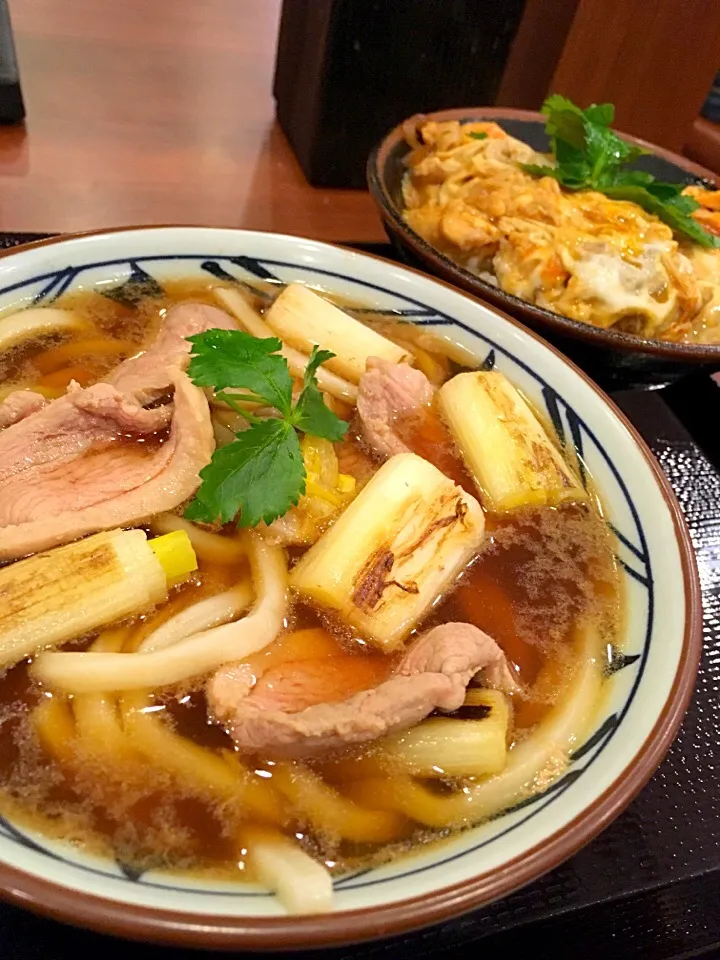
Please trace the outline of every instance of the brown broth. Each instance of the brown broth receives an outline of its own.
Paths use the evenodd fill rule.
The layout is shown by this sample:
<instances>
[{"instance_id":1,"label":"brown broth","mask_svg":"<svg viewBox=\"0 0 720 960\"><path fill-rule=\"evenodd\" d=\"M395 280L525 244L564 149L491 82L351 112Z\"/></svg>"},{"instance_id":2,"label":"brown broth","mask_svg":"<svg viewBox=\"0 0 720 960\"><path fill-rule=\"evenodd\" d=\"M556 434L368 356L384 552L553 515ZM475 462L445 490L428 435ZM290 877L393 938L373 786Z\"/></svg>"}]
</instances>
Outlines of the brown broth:
<instances>
[{"instance_id":1,"label":"brown broth","mask_svg":"<svg viewBox=\"0 0 720 960\"><path fill-rule=\"evenodd\" d=\"M241 839L243 825L257 817L226 793L205 787L196 773L209 761L215 771L232 768L233 744L227 733L209 721L201 683L148 698L150 715L199 752L192 777L182 777L139 755L130 743L120 756L90 750L85 742L55 736L56 753L38 736L33 710L48 703L47 696L30 681L25 663L0 676L0 810L54 837L67 839L139 869L158 868L239 879L245 876ZM514 666L526 693L514 703L513 738L524 736L566 692L577 652L572 641L574 625L583 617L598 623L603 641L613 642L621 614L618 578L607 528L595 507L566 506L487 516L488 537L480 554L421 628L452 620L470 621L496 638ZM47 341L13 354L0 365L0 382L29 384L51 376L59 387L71 376L88 384L104 376L119 359L149 342L169 307L187 298L213 304L212 283L196 278L167 283L165 295L130 308L91 291L64 297L57 305L76 309L95 323L100 337L126 344L120 355L64 348L56 365ZM383 843L340 837L332 830L316 829L289 812L280 825L335 871L378 861L410 845L438 836L398 814ZM355 691L346 685L349 665L368 687L388 676L394 662L308 607L295 604L287 632L319 630L340 678L325 699L340 699ZM474 486L437 411L431 410L398 426L406 444L474 495ZM220 591L248 574L247 568L202 564L197 575L176 591L162 609L134 621L134 643L183 607ZM315 772L342 792L348 786L329 760L283 765L261 756L244 760L248 779L271 810L282 796L277 787L281 768ZM427 351L429 369L441 379L460 369L441 352L433 355L430 335L405 323L382 319L375 324L387 336ZM355 438L338 445L342 470L355 472L361 481L376 467ZM53 697L57 717L56 734L72 715L73 702ZM274 287L258 288L256 307L263 310ZM453 793L452 782L432 782L432 790ZM348 751L346 757L372 756L372 749ZM263 653L251 661L259 675L263 670ZM378 826L389 818L378 813Z\"/></svg>"}]
</instances>

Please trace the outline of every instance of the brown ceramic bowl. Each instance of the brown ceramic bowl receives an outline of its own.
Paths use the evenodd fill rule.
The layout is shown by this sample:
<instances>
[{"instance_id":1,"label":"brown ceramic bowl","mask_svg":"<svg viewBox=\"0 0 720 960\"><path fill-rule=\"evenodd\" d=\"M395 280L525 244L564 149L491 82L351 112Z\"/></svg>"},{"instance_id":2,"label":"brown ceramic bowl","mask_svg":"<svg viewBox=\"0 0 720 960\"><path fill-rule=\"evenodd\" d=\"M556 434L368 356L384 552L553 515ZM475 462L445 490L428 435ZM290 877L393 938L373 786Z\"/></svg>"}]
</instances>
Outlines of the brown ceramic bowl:
<instances>
[{"instance_id":1,"label":"brown ceramic bowl","mask_svg":"<svg viewBox=\"0 0 720 960\"><path fill-rule=\"evenodd\" d=\"M16 814L0 817L0 895L22 906L80 926L126 937L186 946L239 951L314 948L388 936L446 920L507 895L576 853L626 807L656 769L677 731L693 688L701 646L701 602L693 551L681 510L663 473L640 437L602 391L559 353L509 317L444 283L378 258L304 239L249 231L187 227L147 228L110 231L37 243L0 256L0 311L53 302L58 293L89 287L123 300L181 277L294 280L364 302L368 311L397 311L458 344L473 363L505 372L554 426L559 439L587 466L603 499L605 515L617 533L618 569L626 599L626 622L601 695L583 688L583 676L599 684L599 671L588 671L575 683L573 704L597 703L578 734L567 766L551 785L485 823L376 868L337 878L332 914L287 916L270 892L247 884L151 871L144 873L47 836ZM560 736L557 728L542 741L552 763ZM515 776L517 752L508 767Z\"/></svg>"},{"instance_id":2,"label":"brown ceramic bowl","mask_svg":"<svg viewBox=\"0 0 720 960\"><path fill-rule=\"evenodd\" d=\"M401 186L405 170L403 160L409 150L400 124L391 131L369 156L367 167L367 177L370 191L379 208L388 235L405 261L419 267L502 309L549 340L590 374L606 389L663 385L703 366L711 370L720 369L720 346L670 343L594 327L534 305L501 290L471 273L440 252L409 227L404 219ZM540 151L549 149L544 117L536 112L503 108L469 107L435 112L427 115L430 119L468 121L495 120L509 133ZM715 175L683 157L623 133L626 139L653 152L638 161L637 166L665 181L684 183L715 183Z\"/></svg>"}]
</instances>

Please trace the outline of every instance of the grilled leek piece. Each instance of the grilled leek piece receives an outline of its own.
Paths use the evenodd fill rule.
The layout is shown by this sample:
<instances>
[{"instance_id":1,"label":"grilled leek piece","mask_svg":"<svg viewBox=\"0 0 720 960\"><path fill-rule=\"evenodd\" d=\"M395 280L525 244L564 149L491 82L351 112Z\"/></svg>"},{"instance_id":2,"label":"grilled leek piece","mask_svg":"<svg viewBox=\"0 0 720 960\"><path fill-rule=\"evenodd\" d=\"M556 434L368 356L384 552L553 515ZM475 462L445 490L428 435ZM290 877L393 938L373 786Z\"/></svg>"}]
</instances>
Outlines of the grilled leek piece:
<instances>
[{"instance_id":1,"label":"grilled leek piece","mask_svg":"<svg viewBox=\"0 0 720 960\"><path fill-rule=\"evenodd\" d=\"M452 717L433 717L406 731L388 737L382 744L382 758L412 775L428 777L456 776L460 777L493 775L501 772L507 763L507 739L509 716L507 700L500 691L480 688L472 688L468 690L464 706Z\"/></svg>"},{"instance_id":2,"label":"grilled leek piece","mask_svg":"<svg viewBox=\"0 0 720 960\"><path fill-rule=\"evenodd\" d=\"M316 344L335 353L335 357L323 365L356 385L365 370L368 357L377 357L396 363L409 359L411 355L407 348L399 346L353 318L321 296L302 284L294 283L286 287L273 303L265 315L266 322L275 334L290 346L308 354Z\"/></svg>"},{"instance_id":3,"label":"grilled leek piece","mask_svg":"<svg viewBox=\"0 0 720 960\"><path fill-rule=\"evenodd\" d=\"M167 600L168 587L183 580L197 565L194 552L185 532L177 531L149 542L143 530L115 530L100 533L82 540L44 552L0 569L0 668L7 667L38 651L82 636L92 630L146 610Z\"/></svg>"},{"instance_id":4,"label":"grilled leek piece","mask_svg":"<svg viewBox=\"0 0 720 960\"><path fill-rule=\"evenodd\" d=\"M216 286L213 291L215 297L225 309L231 313L239 322L242 329L258 338L266 338L273 334L273 331L238 290ZM356 386L326 368L328 364L323 364L316 370L316 377L320 390L341 401L353 405L357 398L357 390ZM309 357L284 343L280 352L287 362L290 371L293 377L302 380Z\"/></svg>"},{"instance_id":5,"label":"grilled leek piece","mask_svg":"<svg viewBox=\"0 0 720 960\"><path fill-rule=\"evenodd\" d=\"M291 573L291 584L302 598L331 611L386 650L397 649L431 605L443 594L476 553L484 534L484 515L479 503L428 462L410 452L389 458L326 533L306 553Z\"/></svg>"},{"instance_id":6,"label":"grilled leek piece","mask_svg":"<svg viewBox=\"0 0 720 960\"><path fill-rule=\"evenodd\" d=\"M502 373L496 371L463 373L455 376L442 387L439 393L441 411L457 443L466 466L473 476L484 506L490 510L501 512L524 506L556 505L562 502L587 500L587 494L575 473L567 464L522 396Z\"/></svg>"}]
</instances>

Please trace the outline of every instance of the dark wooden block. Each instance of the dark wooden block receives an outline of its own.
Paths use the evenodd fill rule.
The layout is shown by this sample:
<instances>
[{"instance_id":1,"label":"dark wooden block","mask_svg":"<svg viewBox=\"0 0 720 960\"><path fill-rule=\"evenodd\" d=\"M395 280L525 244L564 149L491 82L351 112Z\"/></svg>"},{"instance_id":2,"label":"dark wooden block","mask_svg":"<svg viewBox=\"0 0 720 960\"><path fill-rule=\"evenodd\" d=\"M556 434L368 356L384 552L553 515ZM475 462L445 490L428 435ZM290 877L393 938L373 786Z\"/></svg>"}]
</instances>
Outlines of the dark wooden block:
<instances>
[{"instance_id":1,"label":"dark wooden block","mask_svg":"<svg viewBox=\"0 0 720 960\"><path fill-rule=\"evenodd\" d=\"M392 127L410 114L456 106L494 103L513 39L523 14L526 0L284 0L278 45L274 86L278 119L310 183L317 186L365 187L365 161L374 144Z\"/></svg>"},{"instance_id":2,"label":"dark wooden block","mask_svg":"<svg viewBox=\"0 0 720 960\"><path fill-rule=\"evenodd\" d=\"M16 123L24 120L25 110L20 85L11 24L6 0L0 0L0 123Z\"/></svg>"}]
</instances>

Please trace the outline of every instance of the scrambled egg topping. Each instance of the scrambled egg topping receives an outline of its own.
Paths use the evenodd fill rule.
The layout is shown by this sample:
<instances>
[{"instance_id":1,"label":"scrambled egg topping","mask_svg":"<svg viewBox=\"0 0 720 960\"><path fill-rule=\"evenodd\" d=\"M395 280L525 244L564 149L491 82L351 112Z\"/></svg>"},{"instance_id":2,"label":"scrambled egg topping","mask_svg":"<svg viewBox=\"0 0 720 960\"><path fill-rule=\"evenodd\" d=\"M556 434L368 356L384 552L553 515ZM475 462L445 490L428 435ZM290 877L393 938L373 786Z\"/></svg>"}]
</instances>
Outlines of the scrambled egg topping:
<instances>
[{"instance_id":1,"label":"scrambled egg topping","mask_svg":"<svg viewBox=\"0 0 720 960\"><path fill-rule=\"evenodd\" d=\"M519 163L548 163L548 158L503 131L496 123L426 122L407 135L413 149L407 160L408 170L403 186L406 221L416 232L450 258L509 293L560 314L604 328L613 328L646 337L701 342L720 342L720 249L705 249L688 241L677 242L670 227L632 202L613 200L595 191L566 192L552 177L535 178L520 169ZM720 234L720 193L690 186L686 189L702 206L694 215L707 230Z\"/></svg>"}]
</instances>

